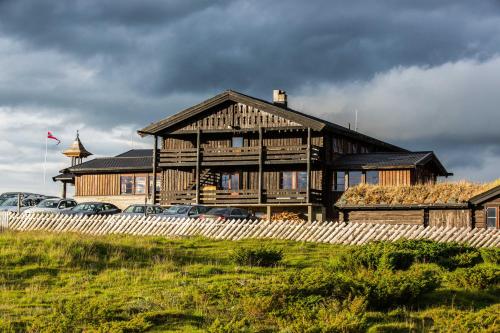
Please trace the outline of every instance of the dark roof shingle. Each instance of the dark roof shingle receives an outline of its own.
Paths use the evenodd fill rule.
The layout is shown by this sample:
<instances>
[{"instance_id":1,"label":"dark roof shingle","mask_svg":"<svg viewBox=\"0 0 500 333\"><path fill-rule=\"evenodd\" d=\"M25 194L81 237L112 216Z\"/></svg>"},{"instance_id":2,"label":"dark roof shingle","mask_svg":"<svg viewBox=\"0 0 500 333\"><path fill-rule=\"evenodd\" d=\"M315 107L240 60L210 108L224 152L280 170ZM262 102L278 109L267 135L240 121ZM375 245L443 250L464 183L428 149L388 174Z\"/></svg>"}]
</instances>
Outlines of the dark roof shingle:
<instances>
[{"instance_id":1,"label":"dark roof shingle","mask_svg":"<svg viewBox=\"0 0 500 333\"><path fill-rule=\"evenodd\" d=\"M100 172L104 171L108 172L117 171L148 171L152 170L152 150L148 149L139 149L137 150L131 150L113 157L96 158L68 168L62 171L63 172L81 173L94 172Z\"/></svg>"},{"instance_id":2,"label":"dark roof shingle","mask_svg":"<svg viewBox=\"0 0 500 333\"><path fill-rule=\"evenodd\" d=\"M433 152L383 152L379 153L349 154L341 156L333 162L336 168L357 169L385 169L408 168L412 168L420 165L424 165L431 161L435 162L442 176L446 176L450 175L442 165Z\"/></svg>"}]
</instances>

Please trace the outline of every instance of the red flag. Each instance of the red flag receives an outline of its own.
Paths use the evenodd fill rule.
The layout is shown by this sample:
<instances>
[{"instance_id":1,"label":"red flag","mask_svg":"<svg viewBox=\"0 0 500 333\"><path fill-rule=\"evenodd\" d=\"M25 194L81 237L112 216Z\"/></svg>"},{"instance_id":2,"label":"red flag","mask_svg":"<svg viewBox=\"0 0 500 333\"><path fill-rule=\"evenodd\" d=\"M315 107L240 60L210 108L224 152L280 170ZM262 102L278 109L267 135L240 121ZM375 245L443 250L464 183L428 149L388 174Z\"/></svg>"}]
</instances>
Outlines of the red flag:
<instances>
[{"instance_id":1,"label":"red flag","mask_svg":"<svg viewBox=\"0 0 500 333\"><path fill-rule=\"evenodd\" d=\"M55 140L57 141L57 145L60 144L60 140L57 137L53 136L53 135L49 130L47 133L47 138L50 139Z\"/></svg>"}]
</instances>

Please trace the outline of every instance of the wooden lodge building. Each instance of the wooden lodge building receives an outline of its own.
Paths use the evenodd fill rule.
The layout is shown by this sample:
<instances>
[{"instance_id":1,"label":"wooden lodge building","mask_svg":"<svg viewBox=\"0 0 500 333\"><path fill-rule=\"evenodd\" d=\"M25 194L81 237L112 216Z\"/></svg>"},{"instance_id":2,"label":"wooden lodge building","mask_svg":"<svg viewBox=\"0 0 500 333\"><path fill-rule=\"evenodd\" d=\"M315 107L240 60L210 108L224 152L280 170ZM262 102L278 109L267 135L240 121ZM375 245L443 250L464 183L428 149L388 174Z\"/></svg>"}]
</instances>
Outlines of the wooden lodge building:
<instances>
[{"instance_id":1,"label":"wooden lodge building","mask_svg":"<svg viewBox=\"0 0 500 333\"><path fill-rule=\"evenodd\" d=\"M151 150L132 150L114 157L98 158L71 166L53 179L74 183L76 200L106 200L121 206L134 202L144 202L146 198L164 206L179 204L201 204L209 206L237 206L271 214L280 210L299 211L316 220L335 217L335 202L347 187L363 183L388 185L434 183L438 177L451 175L443 166L433 152L412 152L330 122L289 108L286 93L277 89L273 93L273 101L269 102L229 90L169 117L154 123L138 131L141 136L153 136L154 144Z\"/></svg>"}]
</instances>

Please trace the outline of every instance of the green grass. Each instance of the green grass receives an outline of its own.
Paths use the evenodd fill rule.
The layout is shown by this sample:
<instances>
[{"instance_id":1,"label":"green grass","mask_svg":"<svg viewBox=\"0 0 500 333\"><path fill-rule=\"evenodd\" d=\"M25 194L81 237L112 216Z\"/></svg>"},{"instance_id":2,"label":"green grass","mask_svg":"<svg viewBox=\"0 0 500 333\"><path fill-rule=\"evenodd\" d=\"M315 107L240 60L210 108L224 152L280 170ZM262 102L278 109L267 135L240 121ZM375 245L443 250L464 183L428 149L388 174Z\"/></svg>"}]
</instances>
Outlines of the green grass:
<instances>
[{"instance_id":1,"label":"green grass","mask_svg":"<svg viewBox=\"0 0 500 333\"><path fill-rule=\"evenodd\" d=\"M402 242L395 245L383 243L360 247L281 241L248 240L235 242L193 238L172 240L159 237L108 236L94 237L71 234L43 234L39 233L0 233L0 331L7 332L330 332L419 332L432 330L442 332L496 332L500 329L498 320L500 309L499 264L488 260L484 264L477 249L459 247L445 247L435 243ZM235 254L246 252L256 255L281 251L283 258L269 267L236 265ZM488 258L498 254L488 252Z\"/></svg>"}]
</instances>

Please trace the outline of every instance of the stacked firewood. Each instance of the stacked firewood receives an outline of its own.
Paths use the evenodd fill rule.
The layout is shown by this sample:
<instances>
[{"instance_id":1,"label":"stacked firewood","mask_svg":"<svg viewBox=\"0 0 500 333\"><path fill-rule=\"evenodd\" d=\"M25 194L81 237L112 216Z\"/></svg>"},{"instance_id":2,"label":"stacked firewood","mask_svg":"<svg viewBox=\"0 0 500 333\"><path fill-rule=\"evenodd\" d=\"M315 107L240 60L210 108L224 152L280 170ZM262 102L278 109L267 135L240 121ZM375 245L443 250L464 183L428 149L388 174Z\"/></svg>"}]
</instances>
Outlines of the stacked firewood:
<instances>
[{"instance_id":1,"label":"stacked firewood","mask_svg":"<svg viewBox=\"0 0 500 333\"><path fill-rule=\"evenodd\" d=\"M283 211L284 212L277 213L272 215L271 220L272 222L281 221L288 221L301 222L306 221L298 214L293 212Z\"/></svg>"}]
</instances>

